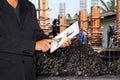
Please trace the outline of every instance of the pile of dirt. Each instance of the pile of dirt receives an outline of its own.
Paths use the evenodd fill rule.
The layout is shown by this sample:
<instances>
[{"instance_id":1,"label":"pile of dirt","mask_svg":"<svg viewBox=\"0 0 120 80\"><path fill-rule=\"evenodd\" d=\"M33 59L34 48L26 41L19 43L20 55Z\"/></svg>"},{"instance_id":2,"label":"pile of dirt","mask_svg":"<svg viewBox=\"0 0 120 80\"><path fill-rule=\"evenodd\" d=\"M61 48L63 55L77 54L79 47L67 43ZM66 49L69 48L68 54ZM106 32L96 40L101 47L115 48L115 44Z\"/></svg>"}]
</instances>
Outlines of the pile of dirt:
<instances>
[{"instance_id":1,"label":"pile of dirt","mask_svg":"<svg viewBox=\"0 0 120 80\"><path fill-rule=\"evenodd\" d=\"M120 75L120 60L115 60L117 61L112 61L107 63L107 67L108 69L109 75Z\"/></svg>"},{"instance_id":2,"label":"pile of dirt","mask_svg":"<svg viewBox=\"0 0 120 80\"><path fill-rule=\"evenodd\" d=\"M37 75L40 76L98 76L112 74L120 74L120 60L119 60L115 62L106 62L101 59L100 56L96 55L98 54L94 52L90 46L86 44L82 44L79 40L80 39L76 39L69 47L63 49L59 49L52 53L38 53L40 54L35 56L37 56Z\"/></svg>"}]
</instances>

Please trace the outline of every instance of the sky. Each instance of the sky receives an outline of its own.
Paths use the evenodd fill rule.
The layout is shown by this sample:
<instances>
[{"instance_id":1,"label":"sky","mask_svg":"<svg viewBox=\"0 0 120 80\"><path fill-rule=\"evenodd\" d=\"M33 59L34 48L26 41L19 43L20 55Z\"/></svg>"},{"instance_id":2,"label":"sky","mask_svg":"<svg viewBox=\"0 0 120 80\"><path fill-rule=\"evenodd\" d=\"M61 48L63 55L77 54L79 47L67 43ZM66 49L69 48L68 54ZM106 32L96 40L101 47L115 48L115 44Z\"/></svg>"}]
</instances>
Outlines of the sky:
<instances>
[{"instance_id":1,"label":"sky","mask_svg":"<svg viewBox=\"0 0 120 80\"><path fill-rule=\"evenodd\" d=\"M66 14L69 13L70 13L72 17L76 12L79 12L80 8L80 0L48 0L48 5L50 9L51 7L52 11L49 12L48 16L53 19L56 18L58 18L59 10L59 4L64 2L66 5ZM91 0L87 0L87 8L88 12L90 12L91 2ZM38 0L30 0L36 7L37 9L37 4ZM106 2L111 0L104 0ZM100 3L99 1L99 5L102 5Z\"/></svg>"}]
</instances>

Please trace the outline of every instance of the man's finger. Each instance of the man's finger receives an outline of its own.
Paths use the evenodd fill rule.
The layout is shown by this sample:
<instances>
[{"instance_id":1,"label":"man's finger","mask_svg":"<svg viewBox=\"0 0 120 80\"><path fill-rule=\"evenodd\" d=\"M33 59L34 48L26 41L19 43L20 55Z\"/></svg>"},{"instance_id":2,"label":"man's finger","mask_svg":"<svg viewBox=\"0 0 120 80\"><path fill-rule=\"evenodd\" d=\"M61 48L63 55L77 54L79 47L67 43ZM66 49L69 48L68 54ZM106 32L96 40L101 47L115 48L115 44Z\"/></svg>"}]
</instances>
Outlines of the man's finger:
<instances>
[{"instance_id":1,"label":"man's finger","mask_svg":"<svg viewBox=\"0 0 120 80\"><path fill-rule=\"evenodd\" d=\"M65 48L65 45L63 44L60 46L63 48Z\"/></svg>"},{"instance_id":2,"label":"man's finger","mask_svg":"<svg viewBox=\"0 0 120 80\"><path fill-rule=\"evenodd\" d=\"M67 41L69 45L71 44L71 40L69 38Z\"/></svg>"},{"instance_id":3,"label":"man's finger","mask_svg":"<svg viewBox=\"0 0 120 80\"><path fill-rule=\"evenodd\" d=\"M55 39L49 39L45 40L49 43L52 42L57 42L59 40Z\"/></svg>"},{"instance_id":4,"label":"man's finger","mask_svg":"<svg viewBox=\"0 0 120 80\"><path fill-rule=\"evenodd\" d=\"M76 39L76 37L72 37L72 38L69 39L72 40Z\"/></svg>"},{"instance_id":5,"label":"man's finger","mask_svg":"<svg viewBox=\"0 0 120 80\"><path fill-rule=\"evenodd\" d=\"M66 46L69 46L70 44L67 40L65 43Z\"/></svg>"}]
</instances>

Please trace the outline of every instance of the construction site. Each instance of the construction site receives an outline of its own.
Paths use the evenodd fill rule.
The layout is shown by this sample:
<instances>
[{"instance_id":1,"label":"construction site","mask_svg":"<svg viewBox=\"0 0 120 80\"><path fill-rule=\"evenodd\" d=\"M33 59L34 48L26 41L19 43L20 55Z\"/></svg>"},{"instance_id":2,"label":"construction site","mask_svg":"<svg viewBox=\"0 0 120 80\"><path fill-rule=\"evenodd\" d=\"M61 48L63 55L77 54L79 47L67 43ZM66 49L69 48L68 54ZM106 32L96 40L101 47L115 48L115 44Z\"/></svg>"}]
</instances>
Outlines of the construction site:
<instances>
[{"instance_id":1,"label":"construction site","mask_svg":"<svg viewBox=\"0 0 120 80\"><path fill-rule=\"evenodd\" d=\"M37 63L37 70L36 74L40 77L40 80L109 80L109 79L114 80L119 80L120 78L120 0L116 0L117 5L117 9L114 11L106 13L101 13L101 9L99 5L99 0L91 0L91 9L90 14L88 13L87 8L87 0L80 0L80 7L78 19L68 20L65 13L66 7L64 6L68 3L60 3L59 8L58 21L56 25L57 28L58 26L58 30L57 34L61 33L63 31L71 25L76 21L80 22L79 23L80 32L76 37L76 39L72 40L72 44L68 47L64 48L60 48L55 51L52 53L48 52L44 53L40 53L36 55ZM52 20L49 16L48 18L49 11L53 12L51 11L53 10L48 7L48 0L38 0L38 7L37 11L38 15L38 22L40 26L43 30L46 35L49 35L50 38L54 38L52 25L53 26L55 26L49 22ZM86 32L86 41L84 44L81 40L80 42L79 36L82 30ZM115 30L111 36L110 36L108 32L110 27L115 27ZM46 77L50 77L51 78L46 78ZM84 77L82 78L80 79L80 77ZM104 26L107 25L107 27ZM107 79L106 77L107 74ZM100 77L103 76L105 77Z\"/></svg>"}]
</instances>

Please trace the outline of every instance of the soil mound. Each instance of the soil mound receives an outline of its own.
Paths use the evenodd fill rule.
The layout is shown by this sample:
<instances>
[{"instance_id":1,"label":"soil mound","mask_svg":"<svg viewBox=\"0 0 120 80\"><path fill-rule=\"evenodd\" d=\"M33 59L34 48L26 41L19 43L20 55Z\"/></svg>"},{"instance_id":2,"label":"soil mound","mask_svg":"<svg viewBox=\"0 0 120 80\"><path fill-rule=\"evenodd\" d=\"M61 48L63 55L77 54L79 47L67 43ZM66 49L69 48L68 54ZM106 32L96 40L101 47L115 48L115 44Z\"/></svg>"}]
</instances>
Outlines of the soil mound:
<instances>
[{"instance_id":1,"label":"soil mound","mask_svg":"<svg viewBox=\"0 0 120 80\"><path fill-rule=\"evenodd\" d=\"M100 56L96 55L99 53L95 53L92 49L88 44L83 44L78 40L80 39L76 39L69 47L63 49L59 49L52 53L46 52L48 53L39 53L39 55L37 55L37 75L42 76L96 76L112 74L120 74L120 60L119 60L115 62L106 62L101 59Z\"/></svg>"}]
</instances>

